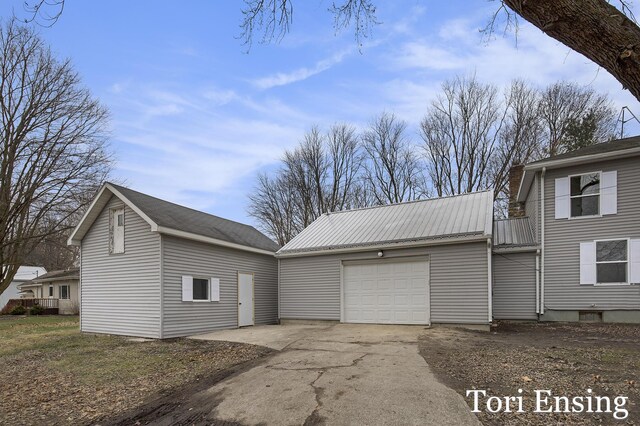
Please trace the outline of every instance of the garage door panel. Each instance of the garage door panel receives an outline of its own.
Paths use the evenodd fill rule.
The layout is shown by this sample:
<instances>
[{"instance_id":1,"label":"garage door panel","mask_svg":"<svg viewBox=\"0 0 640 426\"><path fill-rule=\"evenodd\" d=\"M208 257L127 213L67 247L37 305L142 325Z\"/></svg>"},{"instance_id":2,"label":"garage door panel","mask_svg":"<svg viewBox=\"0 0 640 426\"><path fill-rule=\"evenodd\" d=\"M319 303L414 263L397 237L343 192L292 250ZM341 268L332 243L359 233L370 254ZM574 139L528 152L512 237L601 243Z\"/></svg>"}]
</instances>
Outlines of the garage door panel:
<instances>
[{"instance_id":1,"label":"garage door panel","mask_svg":"<svg viewBox=\"0 0 640 426\"><path fill-rule=\"evenodd\" d=\"M345 265L343 270L344 312L344 321L349 322L399 324L429 324L428 273L428 263L424 261L400 261L396 262L384 261L377 263L354 265Z\"/></svg>"}]
</instances>

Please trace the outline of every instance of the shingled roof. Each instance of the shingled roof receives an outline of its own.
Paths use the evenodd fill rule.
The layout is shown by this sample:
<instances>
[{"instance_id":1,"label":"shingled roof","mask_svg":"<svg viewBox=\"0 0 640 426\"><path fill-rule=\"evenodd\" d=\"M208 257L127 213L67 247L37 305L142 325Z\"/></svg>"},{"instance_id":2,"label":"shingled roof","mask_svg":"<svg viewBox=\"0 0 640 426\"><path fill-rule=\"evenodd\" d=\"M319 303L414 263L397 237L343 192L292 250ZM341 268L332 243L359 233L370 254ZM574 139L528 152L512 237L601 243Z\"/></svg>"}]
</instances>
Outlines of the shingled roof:
<instances>
[{"instance_id":1,"label":"shingled roof","mask_svg":"<svg viewBox=\"0 0 640 426\"><path fill-rule=\"evenodd\" d=\"M554 161L581 157L609 153L636 148L640 148L640 136L635 136L603 143L599 143L572 151L557 155L548 157L544 159L527 164L527 168L533 166L540 164Z\"/></svg>"},{"instance_id":2,"label":"shingled roof","mask_svg":"<svg viewBox=\"0 0 640 426\"><path fill-rule=\"evenodd\" d=\"M273 253L278 250L279 246L266 236L252 226L233 221L173 203L112 183L106 183L101 191L85 216L80 222L69 239L69 244L78 244L108 200L112 194L120 198L150 224L153 231L186 237L200 236L215 244L215 242L225 242L239 249L251 249Z\"/></svg>"}]
</instances>

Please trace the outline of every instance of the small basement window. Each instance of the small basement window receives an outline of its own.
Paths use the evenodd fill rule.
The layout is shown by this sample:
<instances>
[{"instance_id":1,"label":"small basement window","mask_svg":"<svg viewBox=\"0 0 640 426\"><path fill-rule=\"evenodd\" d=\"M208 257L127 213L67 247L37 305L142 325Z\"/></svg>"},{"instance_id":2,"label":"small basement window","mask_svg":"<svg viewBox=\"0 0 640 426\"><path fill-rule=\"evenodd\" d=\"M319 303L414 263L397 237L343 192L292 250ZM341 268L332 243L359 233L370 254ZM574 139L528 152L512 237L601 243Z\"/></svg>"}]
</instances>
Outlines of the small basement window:
<instances>
[{"instance_id":1,"label":"small basement window","mask_svg":"<svg viewBox=\"0 0 640 426\"><path fill-rule=\"evenodd\" d=\"M608 284L625 284L629 281L627 280L628 258L628 240L609 240L607 241L596 241L596 279L597 283Z\"/></svg>"},{"instance_id":2,"label":"small basement window","mask_svg":"<svg viewBox=\"0 0 640 426\"><path fill-rule=\"evenodd\" d=\"M590 173L588 174L578 175L570 177L571 217L596 216L600 214L600 173Z\"/></svg>"},{"instance_id":3,"label":"small basement window","mask_svg":"<svg viewBox=\"0 0 640 426\"><path fill-rule=\"evenodd\" d=\"M209 299L208 291L209 287L209 279L193 278L193 301L200 300L208 301Z\"/></svg>"}]
</instances>

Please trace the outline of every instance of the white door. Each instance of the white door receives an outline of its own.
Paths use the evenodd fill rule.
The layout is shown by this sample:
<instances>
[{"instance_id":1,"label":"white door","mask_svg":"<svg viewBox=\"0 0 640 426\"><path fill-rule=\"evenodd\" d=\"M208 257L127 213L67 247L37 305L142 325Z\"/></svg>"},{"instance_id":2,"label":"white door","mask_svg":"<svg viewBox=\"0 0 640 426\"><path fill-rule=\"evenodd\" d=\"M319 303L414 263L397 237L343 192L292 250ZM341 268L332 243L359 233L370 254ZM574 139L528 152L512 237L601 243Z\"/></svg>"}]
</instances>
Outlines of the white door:
<instances>
[{"instance_id":1,"label":"white door","mask_svg":"<svg viewBox=\"0 0 640 426\"><path fill-rule=\"evenodd\" d=\"M408 261L395 261L381 260L379 261L356 264L345 264L343 269L344 311L343 317L345 322L356 323L408 324L430 324L429 288L428 281L428 260Z\"/></svg>"},{"instance_id":2,"label":"white door","mask_svg":"<svg viewBox=\"0 0 640 426\"><path fill-rule=\"evenodd\" d=\"M238 327L254 325L254 287L253 274L239 273L238 276Z\"/></svg>"}]
</instances>

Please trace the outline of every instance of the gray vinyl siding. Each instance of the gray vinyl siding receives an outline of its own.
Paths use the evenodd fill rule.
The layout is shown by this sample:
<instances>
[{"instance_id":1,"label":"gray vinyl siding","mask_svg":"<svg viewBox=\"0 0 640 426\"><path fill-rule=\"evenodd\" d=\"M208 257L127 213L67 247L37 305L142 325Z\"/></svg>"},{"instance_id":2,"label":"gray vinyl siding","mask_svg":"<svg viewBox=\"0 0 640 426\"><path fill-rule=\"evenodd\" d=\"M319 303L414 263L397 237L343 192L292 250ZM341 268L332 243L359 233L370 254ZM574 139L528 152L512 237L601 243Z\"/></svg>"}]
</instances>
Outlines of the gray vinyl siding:
<instances>
[{"instance_id":1,"label":"gray vinyl siding","mask_svg":"<svg viewBox=\"0 0 640 426\"><path fill-rule=\"evenodd\" d=\"M467 243L407 249L385 250L385 258L416 256L429 256L430 264L430 277L431 321L435 323L488 323L488 263L486 242ZM358 253L322 255L280 259L280 315L282 319L340 320L340 276L341 262L346 260L377 259L377 250Z\"/></svg>"},{"instance_id":2,"label":"gray vinyl siding","mask_svg":"<svg viewBox=\"0 0 640 426\"><path fill-rule=\"evenodd\" d=\"M540 212L540 187L539 174L536 174L531 187L527 198L525 204L525 211L526 215L530 218L532 227L533 230L538 242L540 242L540 221L541 217Z\"/></svg>"},{"instance_id":3,"label":"gray vinyl siding","mask_svg":"<svg viewBox=\"0 0 640 426\"><path fill-rule=\"evenodd\" d=\"M545 191L547 195L545 202L545 309L562 310L580 310L597 309L604 310L621 309L640 309L640 286L588 286L579 284L579 243L598 239L621 238L640 238L640 170L638 157L629 158L547 171L545 179ZM610 171L617 170L617 214L591 218L569 219L555 219L554 202L555 179L574 174L596 171Z\"/></svg>"},{"instance_id":4,"label":"gray vinyl siding","mask_svg":"<svg viewBox=\"0 0 640 426\"><path fill-rule=\"evenodd\" d=\"M163 339L207 332L212 330L237 327L238 322L237 287L237 272L254 273L254 308L256 324L272 324L277 322L277 289L278 271L276 257L227 248L169 236L162 236L163 268ZM181 278L184 275L206 278L214 277L220 279L220 302L183 302Z\"/></svg>"},{"instance_id":5,"label":"gray vinyl siding","mask_svg":"<svg viewBox=\"0 0 640 426\"><path fill-rule=\"evenodd\" d=\"M150 226L139 216L127 206L125 206L125 254L109 254L109 209L125 205L114 195L102 211L82 241L81 270L81 329L85 332L90 332L149 337L155 338L160 337L160 238L158 234L150 232Z\"/></svg>"},{"instance_id":6,"label":"gray vinyl siding","mask_svg":"<svg viewBox=\"0 0 640 426\"><path fill-rule=\"evenodd\" d=\"M536 307L536 275L535 252L522 253L496 254L492 255L493 263L493 315L495 319L524 320L537 320Z\"/></svg>"}]
</instances>

